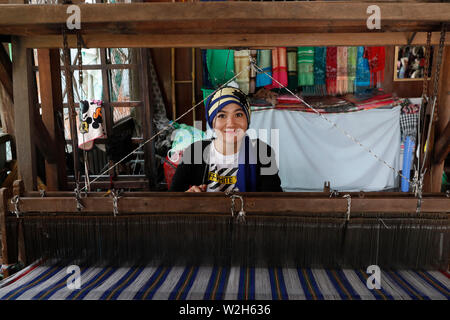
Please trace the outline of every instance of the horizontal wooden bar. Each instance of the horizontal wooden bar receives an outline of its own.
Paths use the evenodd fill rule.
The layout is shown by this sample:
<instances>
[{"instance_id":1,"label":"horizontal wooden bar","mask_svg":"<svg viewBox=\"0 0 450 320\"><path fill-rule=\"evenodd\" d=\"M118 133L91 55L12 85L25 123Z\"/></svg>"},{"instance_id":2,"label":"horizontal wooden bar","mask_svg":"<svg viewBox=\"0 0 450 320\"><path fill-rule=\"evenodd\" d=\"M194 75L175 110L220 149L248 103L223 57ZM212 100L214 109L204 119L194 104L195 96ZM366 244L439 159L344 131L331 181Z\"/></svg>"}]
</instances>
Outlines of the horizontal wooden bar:
<instances>
[{"instance_id":1,"label":"horizontal wooden bar","mask_svg":"<svg viewBox=\"0 0 450 320\"><path fill-rule=\"evenodd\" d=\"M91 23L121 23L159 21L169 22L184 21L226 21L231 19L261 22L272 20L276 21L297 20L318 21L366 21L369 16L367 9L370 4L357 1L317 1L313 2L284 2L280 3L260 2L215 2L207 3L203 2L185 3L130 3L108 4L76 4L80 9L82 27ZM66 13L67 5L0 5L0 26L5 25L26 26L44 24L65 24L69 15ZM450 21L450 3L410 3L406 5L402 3L377 3L381 13L382 20L387 22L396 21Z\"/></svg>"},{"instance_id":2,"label":"horizontal wooden bar","mask_svg":"<svg viewBox=\"0 0 450 320\"><path fill-rule=\"evenodd\" d=\"M331 34L327 33L270 34L248 34L242 32L238 34L222 34L218 35L210 34L185 35L181 34L170 34L160 35L156 34L134 35L83 35L85 43L88 48L131 47L139 48L144 47L154 48L171 47L183 47L218 48L247 47L270 48L282 46L353 46L362 45L371 46L404 45L408 44L408 34L404 32L395 32L335 33ZM24 45L29 48L49 48L62 47L62 37L58 35L23 37ZM426 45L426 32L418 32L410 45ZM439 32L432 32L432 45L439 44ZM70 38L68 43L71 48L76 48L76 38ZM450 46L450 40L447 36L445 44Z\"/></svg>"},{"instance_id":3,"label":"horizontal wooden bar","mask_svg":"<svg viewBox=\"0 0 450 320\"><path fill-rule=\"evenodd\" d=\"M344 195L348 194L353 198L371 198L396 199L400 200L405 199L416 199L414 193L392 192L382 192L342 192L337 196L330 197L330 193L324 192L286 192L282 193L262 192L248 192L244 194L247 196L261 197L268 198L277 198L281 196L285 198L340 198ZM180 192L163 192L141 191L139 192L123 192L123 196L128 197L158 197L162 195L177 198L186 196L186 193ZM45 194L50 197L69 197L73 195L73 192L61 191L50 191ZM423 198L445 198L447 194L443 193L431 192L427 192L422 195ZM24 195L26 197L42 197L38 191L26 191ZM104 196L105 192L90 192L87 197L100 197ZM206 196L211 197L224 197L224 194L220 193L208 193ZM119 177L129 181L136 178L136 176L127 175ZM192 196L205 196L204 194L192 194ZM103 179L109 179L109 176L104 176ZM69 179L74 179L74 176L69 176ZM95 178L98 176L91 176L91 178ZM81 176L82 181L84 176Z\"/></svg>"},{"instance_id":4,"label":"horizontal wooden bar","mask_svg":"<svg viewBox=\"0 0 450 320\"><path fill-rule=\"evenodd\" d=\"M223 195L188 194L184 193L177 197L169 196L162 193L158 196L152 197L121 197L118 201L119 212L124 214L143 213L184 213L188 214L201 213L230 214L231 204L231 199ZM250 214L289 215L336 213L344 215L347 211L347 200L343 198L300 198L277 196L270 197L250 196L243 194L245 211ZM417 206L417 199L398 199L394 198L362 199L354 198L351 202L351 213L367 213L382 214L386 213L415 214ZM20 198L19 209L22 212L69 213L77 213L75 197L66 197ZM81 213L109 213L113 212L112 197L86 197L81 200L85 207ZM450 213L450 198L442 197L440 198L430 198L422 199L421 212L426 213ZM240 200L236 200L236 210L240 211ZM9 201L9 210L14 211L14 205Z\"/></svg>"}]
</instances>

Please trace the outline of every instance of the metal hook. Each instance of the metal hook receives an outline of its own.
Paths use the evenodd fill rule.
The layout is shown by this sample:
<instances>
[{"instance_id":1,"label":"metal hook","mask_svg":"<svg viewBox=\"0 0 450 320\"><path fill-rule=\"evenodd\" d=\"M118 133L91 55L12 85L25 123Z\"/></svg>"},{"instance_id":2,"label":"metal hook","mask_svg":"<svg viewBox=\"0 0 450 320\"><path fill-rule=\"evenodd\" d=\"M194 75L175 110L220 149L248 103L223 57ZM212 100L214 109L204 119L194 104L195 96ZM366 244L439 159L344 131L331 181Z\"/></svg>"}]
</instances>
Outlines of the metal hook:
<instances>
[{"instance_id":1,"label":"metal hook","mask_svg":"<svg viewBox=\"0 0 450 320\"><path fill-rule=\"evenodd\" d=\"M77 182L76 184L76 188L74 189L76 202L77 202L77 211L80 211L84 209L84 206L81 201L81 192L79 188L79 184Z\"/></svg>"},{"instance_id":2,"label":"metal hook","mask_svg":"<svg viewBox=\"0 0 450 320\"><path fill-rule=\"evenodd\" d=\"M243 197L239 195L234 195L237 197L241 200L241 209L238 213L237 220L238 222L242 222L245 223L246 219L245 220L246 214L246 212L244 210L244 202Z\"/></svg>"},{"instance_id":3,"label":"metal hook","mask_svg":"<svg viewBox=\"0 0 450 320\"><path fill-rule=\"evenodd\" d=\"M346 194L342 197L347 199L347 208L346 217L346 221L349 221L350 220L351 208L351 198L350 194Z\"/></svg>"},{"instance_id":4,"label":"metal hook","mask_svg":"<svg viewBox=\"0 0 450 320\"><path fill-rule=\"evenodd\" d=\"M14 213L18 219L20 214L19 205L19 195L14 196L11 200L11 203L14 204Z\"/></svg>"},{"instance_id":5,"label":"metal hook","mask_svg":"<svg viewBox=\"0 0 450 320\"><path fill-rule=\"evenodd\" d=\"M116 190L112 189L111 194L113 202L113 213L115 218L119 213L118 206L118 200L120 197L120 190L116 192Z\"/></svg>"},{"instance_id":6,"label":"metal hook","mask_svg":"<svg viewBox=\"0 0 450 320\"><path fill-rule=\"evenodd\" d=\"M234 195L232 191L230 192L225 192L225 194L231 198L231 213L232 217L235 217L235 200L236 198L240 199L241 203L241 208L239 212L237 214L236 220L239 222L243 222L245 223L246 212L244 210L244 201L242 196L235 194Z\"/></svg>"},{"instance_id":7,"label":"metal hook","mask_svg":"<svg viewBox=\"0 0 450 320\"><path fill-rule=\"evenodd\" d=\"M419 180L414 182L417 186L415 194L418 199L417 203L416 212L418 214L419 214L421 210L422 200L422 192L424 175L426 171L425 169L425 172L420 175L420 179Z\"/></svg>"},{"instance_id":8,"label":"metal hook","mask_svg":"<svg viewBox=\"0 0 450 320\"><path fill-rule=\"evenodd\" d=\"M250 65L251 69L256 73L261 73L256 66L257 66L256 60L250 55L249 54Z\"/></svg>"}]
</instances>

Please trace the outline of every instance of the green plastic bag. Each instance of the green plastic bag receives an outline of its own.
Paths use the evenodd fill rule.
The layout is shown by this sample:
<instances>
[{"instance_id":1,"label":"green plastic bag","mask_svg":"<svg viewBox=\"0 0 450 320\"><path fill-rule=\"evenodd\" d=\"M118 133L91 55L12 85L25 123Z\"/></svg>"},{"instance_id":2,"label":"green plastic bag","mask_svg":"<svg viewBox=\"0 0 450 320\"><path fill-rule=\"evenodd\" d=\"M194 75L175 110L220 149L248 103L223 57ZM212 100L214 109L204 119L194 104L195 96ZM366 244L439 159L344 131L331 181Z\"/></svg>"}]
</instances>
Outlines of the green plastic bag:
<instances>
[{"instance_id":1,"label":"green plastic bag","mask_svg":"<svg viewBox=\"0 0 450 320\"><path fill-rule=\"evenodd\" d=\"M172 151L182 151L188 147L188 146L197 141L205 139L206 134L205 132L194 127L184 124L173 123L173 127L176 129L174 139L172 143Z\"/></svg>"}]
</instances>

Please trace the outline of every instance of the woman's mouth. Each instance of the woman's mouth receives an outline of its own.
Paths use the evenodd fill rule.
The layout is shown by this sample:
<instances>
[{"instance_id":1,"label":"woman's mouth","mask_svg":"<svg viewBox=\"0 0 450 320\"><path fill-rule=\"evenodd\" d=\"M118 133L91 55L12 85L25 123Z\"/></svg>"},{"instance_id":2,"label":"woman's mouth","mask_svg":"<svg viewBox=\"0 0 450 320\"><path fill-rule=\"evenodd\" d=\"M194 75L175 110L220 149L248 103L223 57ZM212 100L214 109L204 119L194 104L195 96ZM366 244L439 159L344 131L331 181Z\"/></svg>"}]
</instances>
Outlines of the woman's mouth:
<instances>
[{"instance_id":1,"label":"woman's mouth","mask_svg":"<svg viewBox=\"0 0 450 320\"><path fill-rule=\"evenodd\" d=\"M237 134L237 130L233 129L226 129L225 128L224 133L229 135L233 135Z\"/></svg>"}]
</instances>

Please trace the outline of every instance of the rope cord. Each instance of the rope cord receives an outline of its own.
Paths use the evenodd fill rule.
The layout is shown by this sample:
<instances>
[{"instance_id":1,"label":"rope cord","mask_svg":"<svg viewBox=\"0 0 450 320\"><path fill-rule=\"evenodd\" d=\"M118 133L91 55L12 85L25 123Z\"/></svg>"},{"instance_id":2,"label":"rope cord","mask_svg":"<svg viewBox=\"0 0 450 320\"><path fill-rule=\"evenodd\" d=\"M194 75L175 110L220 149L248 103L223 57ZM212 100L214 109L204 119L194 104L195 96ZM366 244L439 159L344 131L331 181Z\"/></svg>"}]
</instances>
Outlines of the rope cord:
<instances>
[{"instance_id":1,"label":"rope cord","mask_svg":"<svg viewBox=\"0 0 450 320\"><path fill-rule=\"evenodd\" d=\"M275 79L269 74L261 69L255 62L254 59L250 58L252 67L253 66L256 68L258 72L266 74L269 77L279 85L286 90L293 96L312 110L322 118L332 125L334 127L339 130L346 136L354 142L360 146L368 152L378 160L390 169L396 174L408 181L410 184L414 185L418 182L412 181L404 176L397 170L390 165L384 160L376 154L369 148L364 145L358 140L351 135L346 131L337 125L337 124L330 120L301 98L293 92L288 88Z\"/></svg>"}]
</instances>

